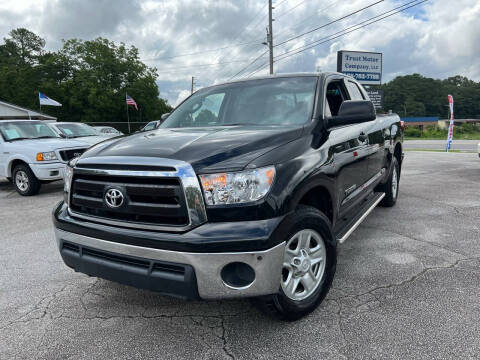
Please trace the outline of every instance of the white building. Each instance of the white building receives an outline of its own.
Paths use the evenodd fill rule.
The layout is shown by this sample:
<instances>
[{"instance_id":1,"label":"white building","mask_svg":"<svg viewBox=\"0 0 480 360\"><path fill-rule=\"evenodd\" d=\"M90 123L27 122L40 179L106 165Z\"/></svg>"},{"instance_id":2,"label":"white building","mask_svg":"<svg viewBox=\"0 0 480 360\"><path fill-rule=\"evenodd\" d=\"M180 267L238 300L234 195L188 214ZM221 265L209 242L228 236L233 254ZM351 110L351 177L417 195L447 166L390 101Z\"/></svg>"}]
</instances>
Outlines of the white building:
<instances>
[{"instance_id":1,"label":"white building","mask_svg":"<svg viewBox=\"0 0 480 360\"><path fill-rule=\"evenodd\" d=\"M56 118L48 115L25 108L12 104L0 100L0 120L30 119L35 120L42 120L48 122L56 122Z\"/></svg>"}]
</instances>

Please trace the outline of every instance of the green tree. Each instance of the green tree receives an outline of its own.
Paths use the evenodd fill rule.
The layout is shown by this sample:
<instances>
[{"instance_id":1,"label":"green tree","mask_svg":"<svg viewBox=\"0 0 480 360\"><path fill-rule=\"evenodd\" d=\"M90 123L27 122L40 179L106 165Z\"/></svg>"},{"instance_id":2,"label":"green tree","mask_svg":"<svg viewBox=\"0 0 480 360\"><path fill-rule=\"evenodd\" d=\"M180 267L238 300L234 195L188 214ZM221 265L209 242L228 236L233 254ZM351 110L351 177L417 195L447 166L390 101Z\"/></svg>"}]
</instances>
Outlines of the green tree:
<instances>
[{"instance_id":1,"label":"green tree","mask_svg":"<svg viewBox=\"0 0 480 360\"><path fill-rule=\"evenodd\" d=\"M159 91L156 82L158 75L156 69L147 66L140 60L138 49L133 46L129 47L122 43L118 44L103 38L88 41L73 39L64 41L61 50L54 52L44 52L45 41L35 34L22 28L10 31L10 37L4 39L4 44L0 45L0 97L4 100L20 105L32 108L38 108L38 91L43 92L64 105L58 108L48 107L41 109L47 113L53 115L64 121L105 122L127 121L125 96L126 92L135 99L140 111L130 110L130 121L147 121L159 119L162 114L172 110L166 100L159 98Z\"/></svg>"}]
</instances>

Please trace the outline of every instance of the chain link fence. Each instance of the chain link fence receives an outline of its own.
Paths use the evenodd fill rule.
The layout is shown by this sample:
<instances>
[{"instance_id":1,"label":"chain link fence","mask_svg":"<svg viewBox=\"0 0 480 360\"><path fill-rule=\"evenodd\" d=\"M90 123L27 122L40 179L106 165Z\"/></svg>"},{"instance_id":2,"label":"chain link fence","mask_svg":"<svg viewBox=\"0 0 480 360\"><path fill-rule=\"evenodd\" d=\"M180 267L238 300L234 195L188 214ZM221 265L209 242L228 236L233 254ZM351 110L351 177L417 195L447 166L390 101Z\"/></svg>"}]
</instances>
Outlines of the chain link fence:
<instances>
[{"instance_id":1,"label":"chain link fence","mask_svg":"<svg viewBox=\"0 0 480 360\"><path fill-rule=\"evenodd\" d=\"M130 134L135 132L143 128L143 127L149 122L146 121L142 122L89 122L85 122L85 124L87 124L91 126L108 126L112 127L121 132L125 134Z\"/></svg>"}]
</instances>

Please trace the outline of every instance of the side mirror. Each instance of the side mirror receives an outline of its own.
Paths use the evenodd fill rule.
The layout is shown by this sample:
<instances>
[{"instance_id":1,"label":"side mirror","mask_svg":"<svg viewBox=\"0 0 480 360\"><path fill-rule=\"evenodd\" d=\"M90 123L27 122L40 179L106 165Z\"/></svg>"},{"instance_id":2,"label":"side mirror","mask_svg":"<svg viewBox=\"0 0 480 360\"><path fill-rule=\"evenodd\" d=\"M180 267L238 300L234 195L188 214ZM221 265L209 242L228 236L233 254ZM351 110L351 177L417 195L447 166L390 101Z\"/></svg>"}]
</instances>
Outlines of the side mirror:
<instances>
[{"instance_id":1,"label":"side mirror","mask_svg":"<svg viewBox=\"0 0 480 360\"><path fill-rule=\"evenodd\" d=\"M167 119L170 114L171 113L165 113L161 115L161 120L162 122Z\"/></svg>"},{"instance_id":2,"label":"side mirror","mask_svg":"<svg viewBox=\"0 0 480 360\"><path fill-rule=\"evenodd\" d=\"M329 126L333 126L353 124L374 120L376 118L376 114L374 106L372 102L368 100L345 100L341 105L337 116L332 117L329 121Z\"/></svg>"}]
</instances>

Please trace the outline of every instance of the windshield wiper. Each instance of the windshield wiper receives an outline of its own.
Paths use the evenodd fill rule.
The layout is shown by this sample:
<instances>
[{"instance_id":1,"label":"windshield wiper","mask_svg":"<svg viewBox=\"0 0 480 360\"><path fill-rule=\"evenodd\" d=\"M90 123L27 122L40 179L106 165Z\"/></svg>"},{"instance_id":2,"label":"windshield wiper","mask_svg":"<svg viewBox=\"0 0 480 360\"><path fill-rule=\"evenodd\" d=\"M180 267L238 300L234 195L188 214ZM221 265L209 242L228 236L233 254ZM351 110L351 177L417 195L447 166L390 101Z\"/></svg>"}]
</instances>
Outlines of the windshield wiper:
<instances>
[{"instance_id":1,"label":"windshield wiper","mask_svg":"<svg viewBox=\"0 0 480 360\"><path fill-rule=\"evenodd\" d=\"M57 138L57 136L42 136L38 137L34 138L34 139L38 139L51 138Z\"/></svg>"},{"instance_id":2,"label":"windshield wiper","mask_svg":"<svg viewBox=\"0 0 480 360\"><path fill-rule=\"evenodd\" d=\"M22 140L27 140L27 139L29 140L34 138L28 137L19 137L17 138L16 138L8 140L9 142L13 141Z\"/></svg>"}]
</instances>

